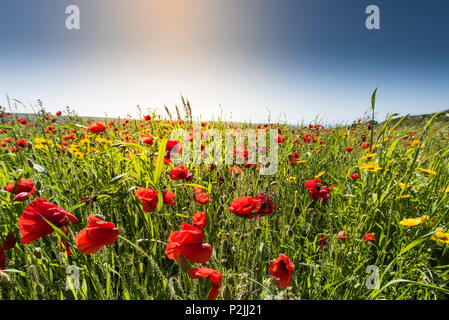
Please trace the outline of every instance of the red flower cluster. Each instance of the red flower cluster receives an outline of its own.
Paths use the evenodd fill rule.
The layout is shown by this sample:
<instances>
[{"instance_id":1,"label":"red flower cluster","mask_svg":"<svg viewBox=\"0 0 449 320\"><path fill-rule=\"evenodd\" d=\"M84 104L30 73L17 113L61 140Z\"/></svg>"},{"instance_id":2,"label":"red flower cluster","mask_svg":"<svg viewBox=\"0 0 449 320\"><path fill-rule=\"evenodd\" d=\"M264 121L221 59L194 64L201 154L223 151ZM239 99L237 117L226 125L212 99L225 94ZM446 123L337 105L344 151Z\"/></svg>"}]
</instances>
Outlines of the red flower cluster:
<instances>
[{"instance_id":1,"label":"red flower cluster","mask_svg":"<svg viewBox=\"0 0 449 320\"><path fill-rule=\"evenodd\" d=\"M5 190L10 193L17 195L13 198L13 202L22 202L27 200L31 194L35 195L35 189L33 181L30 179L23 179L15 183L13 182L8 184L5 186Z\"/></svg>"},{"instance_id":2,"label":"red flower cluster","mask_svg":"<svg viewBox=\"0 0 449 320\"><path fill-rule=\"evenodd\" d=\"M158 191L153 188L145 188L141 187L136 190L136 195L133 196L137 198L142 203L144 212L150 212L157 208L158 202ZM162 192L163 199L163 203L172 206L175 204L173 199L175 199L176 195L170 191Z\"/></svg>"},{"instance_id":3,"label":"red flower cluster","mask_svg":"<svg viewBox=\"0 0 449 320\"><path fill-rule=\"evenodd\" d=\"M270 215L274 210L276 206L271 199L267 197L266 193L261 193L255 198L248 196L243 197L232 200L232 201L228 209L235 214L240 217L244 217L251 218L258 217L266 215Z\"/></svg>"},{"instance_id":4,"label":"red flower cluster","mask_svg":"<svg viewBox=\"0 0 449 320\"><path fill-rule=\"evenodd\" d=\"M183 222L180 231L172 232L169 236L165 252L168 258L172 260L178 261L179 257L180 253L187 259L195 263L204 263L208 261L212 254L212 248L210 244L206 243L201 230L187 223Z\"/></svg>"},{"instance_id":5,"label":"red flower cluster","mask_svg":"<svg viewBox=\"0 0 449 320\"><path fill-rule=\"evenodd\" d=\"M198 211L192 216L192 220L193 226L201 230L203 230L205 227L207 223L207 217L206 213L202 211Z\"/></svg>"},{"instance_id":6,"label":"red flower cluster","mask_svg":"<svg viewBox=\"0 0 449 320\"><path fill-rule=\"evenodd\" d=\"M332 188L326 186L322 186L322 180L307 180L305 184L306 189L309 191L309 195L312 200L322 199L325 201L329 199L329 192L332 191Z\"/></svg>"}]
</instances>

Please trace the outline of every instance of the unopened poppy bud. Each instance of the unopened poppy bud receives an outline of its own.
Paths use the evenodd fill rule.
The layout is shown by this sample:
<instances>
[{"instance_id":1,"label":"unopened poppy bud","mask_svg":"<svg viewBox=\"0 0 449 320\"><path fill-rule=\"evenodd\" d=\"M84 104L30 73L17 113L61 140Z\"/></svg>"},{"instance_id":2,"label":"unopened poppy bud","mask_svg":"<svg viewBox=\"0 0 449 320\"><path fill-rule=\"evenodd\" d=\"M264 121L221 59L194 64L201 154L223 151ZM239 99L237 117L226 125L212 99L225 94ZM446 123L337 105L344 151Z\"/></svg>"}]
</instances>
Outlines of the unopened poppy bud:
<instances>
[{"instance_id":1,"label":"unopened poppy bud","mask_svg":"<svg viewBox=\"0 0 449 320\"><path fill-rule=\"evenodd\" d=\"M223 290L222 295L222 296L224 300L231 300L232 298L231 289L226 285Z\"/></svg>"},{"instance_id":2,"label":"unopened poppy bud","mask_svg":"<svg viewBox=\"0 0 449 320\"><path fill-rule=\"evenodd\" d=\"M0 283L8 283L10 282L10 278L8 274L7 273L0 270Z\"/></svg>"},{"instance_id":3,"label":"unopened poppy bud","mask_svg":"<svg viewBox=\"0 0 449 320\"><path fill-rule=\"evenodd\" d=\"M289 237L292 237L294 234L293 230L289 227L288 228L287 233Z\"/></svg>"},{"instance_id":4,"label":"unopened poppy bud","mask_svg":"<svg viewBox=\"0 0 449 320\"><path fill-rule=\"evenodd\" d=\"M92 193L94 189L93 186L88 186L87 189L89 193Z\"/></svg>"},{"instance_id":5,"label":"unopened poppy bud","mask_svg":"<svg viewBox=\"0 0 449 320\"><path fill-rule=\"evenodd\" d=\"M71 168L68 168L67 170L67 174L70 174L71 172Z\"/></svg>"},{"instance_id":6,"label":"unopened poppy bud","mask_svg":"<svg viewBox=\"0 0 449 320\"><path fill-rule=\"evenodd\" d=\"M297 216L301 215L300 214L300 208L296 206L293 208L293 214Z\"/></svg>"},{"instance_id":7,"label":"unopened poppy bud","mask_svg":"<svg viewBox=\"0 0 449 320\"><path fill-rule=\"evenodd\" d=\"M44 293L45 289L43 285L39 283L36 283L35 288L36 294L41 295Z\"/></svg>"},{"instance_id":8,"label":"unopened poppy bud","mask_svg":"<svg viewBox=\"0 0 449 320\"><path fill-rule=\"evenodd\" d=\"M67 155L69 158L73 158L73 153L69 150L67 150Z\"/></svg>"},{"instance_id":9,"label":"unopened poppy bud","mask_svg":"<svg viewBox=\"0 0 449 320\"><path fill-rule=\"evenodd\" d=\"M35 189L37 190L41 190L42 184L40 181L37 181L35 185Z\"/></svg>"},{"instance_id":10,"label":"unopened poppy bud","mask_svg":"<svg viewBox=\"0 0 449 320\"><path fill-rule=\"evenodd\" d=\"M269 184L271 185L276 185L277 183L277 181L274 181Z\"/></svg>"},{"instance_id":11,"label":"unopened poppy bud","mask_svg":"<svg viewBox=\"0 0 449 320\"><path fill-rule=\"evenodd\" d=\"M87 171L85 170L83 170L82 173L85 178L88 178L89 176Z\"/></svg>"},{"instance_id":12,"label":"unopened poppy bud","mask_svg":"<svg viewBox=\"0 0 449 320\"><path fill-rule=\"evenodd\" d=\"M228 251L230 247L230 243L228 239L226 238L225 238L222 243L223 247L223 249L227 251L227 249Z\"/></svg>"},{"instance_id":13,"label":"unopened poppy bud","mask_svg":"<svg viewBox=\"0 0 449 320\"><path fill-rule=\"evenodd\" d=\"M27 159L27 163L30 168L33 168L34 166L33 162L29 159Z\"/></svg>"},{"instance_id":14,"label":"unopened poppy bud","mask_svg":"<svg viewBox=\"0 0 449 320\"><path fill-rule=\"evenodd\" d=\"M27 147L28 149L32 149L33 145L31 142L27 142Z\"/></svg>"},{"instance_id":15,"label":"unopened poppy bud","mask_svg":"<svg viewBox=\"0 0 449 320\"><path fill-rule=\"evenodd\" d=\"M190 262L186 259L185 258L182 254L179 254L178 258L178 262L180 267L183 272L188 272L188 271L190 268Z\"/></svg>"}]
</instances>

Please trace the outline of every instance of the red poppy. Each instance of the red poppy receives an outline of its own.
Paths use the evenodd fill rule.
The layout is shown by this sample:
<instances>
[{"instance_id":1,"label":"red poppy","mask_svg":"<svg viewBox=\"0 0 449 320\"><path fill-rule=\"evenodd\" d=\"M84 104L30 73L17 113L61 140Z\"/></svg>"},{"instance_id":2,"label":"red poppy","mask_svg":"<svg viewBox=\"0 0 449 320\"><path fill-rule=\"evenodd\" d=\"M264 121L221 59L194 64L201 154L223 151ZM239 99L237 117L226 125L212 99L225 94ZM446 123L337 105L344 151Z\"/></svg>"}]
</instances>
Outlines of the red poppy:
<instances>
[{"instance_id":1,"label":"red poppy","mask_svg":"<svg viewBox=\"0 0 449 320\"><path fill-rule=\"evenodd\" d=\"M348 147L347 146L346 151L350 153L352 151L353 151L354 148L352 147Z\"/></svg>"},{"instance_id":2,"label":"red poppy","mask_svg":"<svg viewBox=\"0 0 449 320\"><path fill-rule=\"evenodd\" d=\"M189 173L187 167L184 165L180 165L171 170L170 174L170 178L173 180L178 180L187 178L187 177Z\"/></svg>"},{"instance_id":3,"label":"red poppy","mask_svg":"<svg viewBox=\"0 0 449 320\"><path fill-rule=\"evenodd\" d=\"M76 223L78 219L68 212L54 204L42 198L38 198L29 204L19 218L19 224L21 236L21 244L27 244L53 232L54 230L44 219L44 218L58 228Z\"/></svg>"},{"instance_id":4,"label":"red poppy","mask_svg":"<svg viewBox=\"0 0 449 320\"><path fill-rule=\"evenodd\" d=\"M279 254L278 258L270 263L268 267L269 275L277 279L272 279L273 283L274 283L280 287L283 288L290 286L290 282L294 269L294 264L290 258L283 254Z\"/></svg>"},{"instance_id":5,"label":"red poppy","mask_svg":"<svg viewBox=\"0 0 449 320\"><path fill-rule=\"evenodd\" d=\"M327 239L325 235L323 233L320 237L320 240L319 245L320 243L320 248L323 248L327 242Z\"/></svg>"},{"instance_id":6,"label":"red poppy","mask_svg":"<svg viewBox=\"0 0 449 320\"><path fill-rule=\"evenodd\" d=\"M6 259L5 254L4 252L11 249L15 246L16 242L16 239L13 233L9 232L3 244L0 245L0 270L4 270L5 268Z\"/></svg>"},{"instance_id":7,"label":"red poppy","mask_svg":"<svg viewBox=\"0 0 449 320\"><path fill-rule=\"evenodd\" d=\"M58 117L62 115L62 112L61 111L57 111L56 113L56 117L57 115Z\"/></svg>"},{"instance_id":8,"label":"red poppy","mask_svg":"<svg viewBox=\"0 0 449 320\"><path fill-rule=\"evenodd\" d=\"M349 177L355 180L360 178L360 177L359 173L353 173L348 175L350 176Z\"/></svg>"},{"instance_id":9,"label":"red poppy","mask_svg":"<svg viewBox=\"0 0 449 320\"><path fill-rule=\"evenodd\" d=\"M144 118L145 121L149 121L153 118L149 115L145 115Z\"/></svg>"},{"instance_id":10,"label":"red poppy","mask_svg":"<svg viewBox=\"0 0 449 320\"><path fill-rule=\"evenodd\" d=\"M192 220L193 226L201 230L203 230L205 227L207 223L207 216L205 212L198 211L192 216Z\"/></svg>"},{"instance_id":11,"label":"red poppy","mask_svg":"<svg viewBox=\"0 0 449 320\"><path fill-rule=\"evenodd\" d=\"M253 216L253 211L255 210L257 203L253 198L249 196L245 196L245 197L238 198L233 200L232 201L228 209L235 214L240 217L247 216L248 218L252 218Z\"/></svg>"},{"instance_id":12,"label":"red poppy","mask_svg":"<svg viewBox=\"0 0 449 320\"><path fill-rule=\"evenodd\" d=\"M189 277L193 279L206 278L210 277L209 278L212 284L212 286L211 291L210 291L208 296L208 300L214 300L218 297L220 286L221 288L222 280L222 274L219 272L213 269L202 266L201 266L197 268L191 268L188 272Z\"/></svg>"},{"instance_id":13,"label":"red poppy","mask_svg":"<svg viewBox=\"0 0 449 320\"><path fill-rule=\"evenodd\" d=\"M257 215L260 216L268 215L272 214L276 206L273 202L265 193L260 193L256 198L252 198L255 206L255 210L257 211Z\"/></svg>"},{"instance_id":14,"label":"red poppy","mask_svg":"<svg viewBox=\"0 0 449 320\"><path fill-rule=\"evenodd\" d=\"M16 142L19 147L24 148L27 146L28 141L25 139L18 139Z\"/></svg>"},{"instance_id":15,"label":"red poppy","mask_svg":"<svg viewBox=\"0 0 449 320\"><path fill-rule=\"evenodd\" d=\"M81 251L86 254L90 254L95 253L102 249L105 245L109 245L113 243L118 239L119 231L112 222L106 222L91 215L87 217L88 221L88 227L83 229L75 236L75 241L77 248Z\"/></svg>"},{"instance_id":16,"label":"red poppy","mask_svg":"<svg viewBox=\"0 0 449 320\"><path fill-rule=\"evenodd\" d=\"M153 137L151 136L146 135L141 137L141 142L145 144L149 144L147 145L152 146L154 141Z\"/></svg>"},{"instance_id":17,"label":"red poppy","mask_svg":"<svg viewBox=\"0 0 449 320\"><path fill-rule=\"evenodd\" d=\"M307 180L305 184L306 189L309 191L309 195L312 200L323 199L324 201L328 200L329 196L329 191L331 191L331 188L324 186L321 185L322 180Z\"/></svg>"},{"instance_id":18,"label":"red poppy","mask_svg":"<svg viewBox=\"0 0 449 320\"><path fill-rule=\"evenodd\" d=\"M172 200L176 198L176 196L173 192L169 191L164 191L166 192L162 192L163 198L163 203L166 204L170 204L168 205L172 206L176 203Z\"/></svg>"},{"instance_id":19,"label":"red poppy","mask_svg":"<svg viewBox=\"0 0 449 320\"><path fill-rule=\"evenodd\" d=\"M242 170L241 168L237 166L234 166L229 169L229 173L232 175L240 175L242 174Z\"/></svg>"},{"instance_id":20,"label":"red poppy","mask_svg":"<svg viewBox=\"0 0 449 320\"><path fill-rule=\"evenodd\" d=\"M362 151L364 149L366 149L370 147L370 143L368 142L364 142L361 146Z\"/></svg>"},{"instance_id":21,"label":"red poppy","mask_svg":"<svg viewBox=\"0 0 449 320\"><path fill-rule=\"evenodd\" d=\"M195 194L202 193L203 188L198 187L194 187L194 192Z\"/></svg>"},{"instance_id":22,"label":"red poppy","mask_svg":"<svg viewBox=\"0 0 449 320\"><path fill-rule=\"evenodd\" d=\"M97 134L101 133L106 130L107 127L103 124L103 123L97 122L93 123L88 125L88 130L93 133Z\"/></svg>"},{"instance_id":23,"label":"red poppy","mask_svg":"<svg viewBox=\"0 0 449 320\"><path fill-rule=\"evenodd\" d=\"M136 197L140 200L143 205L143 208L144 212L148 212L152 211L157 207L158 201L158 193L155 189L151 188L143 188L141 187L136 190L136 195L133 195Z\"/></svg>"},{"instance_id":24,"label":"red poppy","mask_svg":"<svg viewBox=\"0 0 449 320\"><path fill-rule=\"evenodd\" d=\"M349 239L349 236L347 236L345 231L341 230L343 231L339 231L337 235L337 238L346 240Z\"/></svg>"},{"instance_id":25,"label":"red poppy","mask_svg":"<svg viewBox=\"0 0 449 320\"><path fill-rule=\"evenodd\" d=\"M169 259L178 261L179 257L180 253L187 259L195 263L204 263L208 261L212 254L212 248L210 244L206 243L201 230L187 223L183 222L181 226L181 230L170 234L166 245L165 253Z\"/></svg>"},{"instance_id":26,"label":"red poppy","mask_svg":"<svg viewBox=\"0 0 449 320\"><path fill-rule=\"evenodd\" d=\"M8 192L13 193L16 195L13 200L13 202L22 202L27 200L31 194L35 195L35 189L33 181L30 179L23 179L14 184L14 182L7 184L4 189Z\"/></svg>"},{"instance_id":27,"label":"red poppy","mask_svg":"<svg viewBox=\"0 0 449 320\"><path fill-rule=\"evenodd\" d=\"M177 153L181 151L182 149L182 148L177 140L168 140L166 144L166 151L170 152L174 151L173 152Z\"/></svg>"},{"instance_id":28,"label":"red poppy","mask_svg":"<svg viewBox=\"0 0 449 320\"><path fill-rule=\"evenodd\" d=\"M364 239L365 243L367 241L373 241L374 239L375 234L373 233L367 233L364 235Z\"/></svg>"},{"instance_id":29,"label":"red poppy","mask_svg":"<svg viewBox=\"0 0 449 320\"><path fill-rule=\"evenodd\" d=\"M211 201L210 195L208 193L202 192L197 194L196 195L196 199L195 197L197 203L203 204L210 203Z\"/></svg>"}]
</instances>

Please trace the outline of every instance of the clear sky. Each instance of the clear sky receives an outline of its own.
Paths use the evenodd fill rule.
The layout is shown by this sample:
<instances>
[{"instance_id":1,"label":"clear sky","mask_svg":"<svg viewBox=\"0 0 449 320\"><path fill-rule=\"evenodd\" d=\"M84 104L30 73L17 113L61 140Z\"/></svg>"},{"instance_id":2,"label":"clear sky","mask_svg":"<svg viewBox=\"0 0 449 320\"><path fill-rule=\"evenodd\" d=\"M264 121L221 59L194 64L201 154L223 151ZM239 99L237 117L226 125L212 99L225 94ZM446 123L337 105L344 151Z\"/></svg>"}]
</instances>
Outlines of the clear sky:
<instances>
[{"instance_id":1,"label":"clear sky","mask_svg":"<svg viewBox=\"0 0 449 320\"><path fill-rule=\"evenodd\" d=\"M377 118L382 121L388 112L420 114L449 109L449 0L412 1L405 0L130 0L0 0L0 105L6 105L6 94L27 104L42 100L47 110L53 112L70 105L80 115L103 116L136 116L136 105L162 110L164 104L172 110L181 104L180 94L190 99L194 114L207 120L220 116L222 107L223 117L238 121L267 121L270 109L271 121L286 120L290 123L307 122L319 117L325 123L350 122L362 115L370 106L371 93L378 86ZM375 3L380 9L380 30L367 30L365 26L365 7ZM65 7L75 4L80 8L80 30L67 30Z\"/></svg>"}]
</instances>

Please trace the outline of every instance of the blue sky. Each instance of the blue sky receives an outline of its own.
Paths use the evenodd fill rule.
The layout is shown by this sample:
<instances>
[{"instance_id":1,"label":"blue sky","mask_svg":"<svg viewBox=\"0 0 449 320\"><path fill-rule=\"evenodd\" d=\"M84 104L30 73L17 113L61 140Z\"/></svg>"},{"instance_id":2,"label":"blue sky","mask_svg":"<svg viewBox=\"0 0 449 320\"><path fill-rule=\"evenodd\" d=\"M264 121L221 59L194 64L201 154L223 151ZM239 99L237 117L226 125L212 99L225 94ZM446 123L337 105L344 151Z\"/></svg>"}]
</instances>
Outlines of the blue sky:
<instances>
[{"instance_id":1,"label":"blue sky","mask_svg":"<svg viewBox=\"0 0 449 320\"><path fill-rule=\"evenodd\" d=\"M221 115L228 120L259 122L285 120L292 124L311 121L317 117L324 123L351 122L369 109L371 92L378 86L377 118L382 121L389 112L420 114L449 109L449 46L448 1L362 0L181 0L166 1L138 0L129 1L109 0L60 0L1 0L0 8L0 105L6 105L6 94L27 104L42 100L47 110L53 113L69 105L81 115L104 116L137 116L136 106L161 110L165 104L171 110L181 103L180 93L190 99L195 116L206 120L215 119ZM69 31L65 27L65 7L74 4L80 7L81 29ZM380 30L366 30L365 25L365 7L375 3L380 9Z\"/></svg>"}]
</instances>

